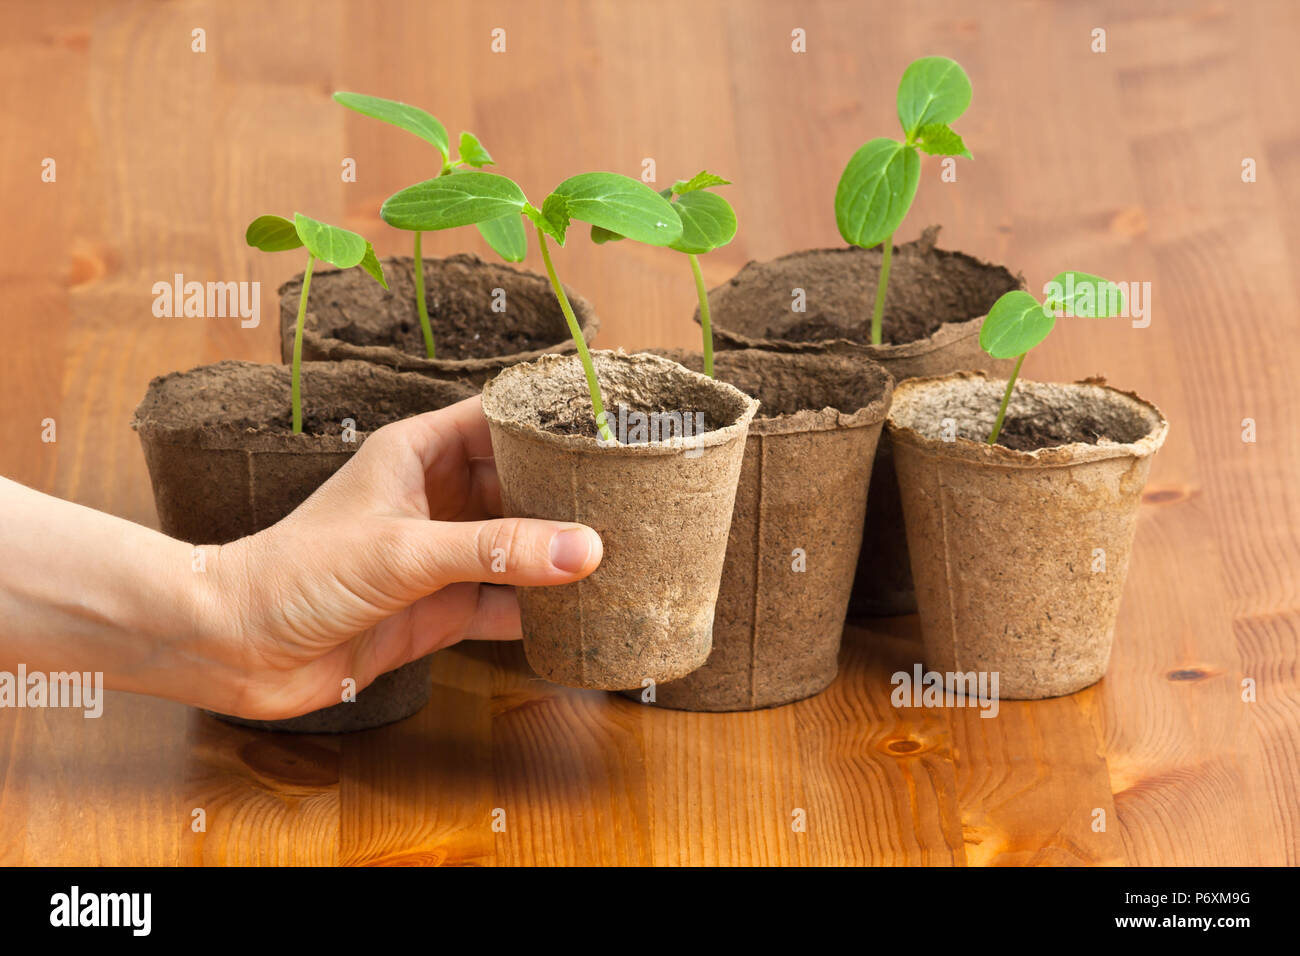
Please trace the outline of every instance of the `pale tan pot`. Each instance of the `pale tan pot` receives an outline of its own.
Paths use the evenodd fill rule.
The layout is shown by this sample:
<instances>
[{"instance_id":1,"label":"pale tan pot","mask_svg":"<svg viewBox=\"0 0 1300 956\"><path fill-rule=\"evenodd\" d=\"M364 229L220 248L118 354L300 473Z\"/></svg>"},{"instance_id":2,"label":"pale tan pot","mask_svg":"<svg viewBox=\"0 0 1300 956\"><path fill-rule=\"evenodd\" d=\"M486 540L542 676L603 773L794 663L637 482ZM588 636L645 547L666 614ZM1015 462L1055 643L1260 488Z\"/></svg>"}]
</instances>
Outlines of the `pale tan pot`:
<instances>
[{"instance_id":1,"label":"pale tan pot","mask_svg":"<svg viewBox=\"0 0 1300 956\"><path fill-rule=\"evenodd\" d=\"M758 403L738 390L654 355L599 351L592 355L611 423L617 420L620 405L643 412L703 412L709 424L699 436L603 447L593 434L562 433L555 424L591 425L591 406L581 364L576 356L549 356L507 369L484 386L483 397L506 515L582 522L602 536L605 554L599 568L585 580L560 587L518 588L526 658L539 676L569 686L618 690L679 679L703 664L710 653L714 613L746 435Z\"/></svg>"},{"instance_id":2,"label":"pale tan pot","mask_svg":"<svg viewBox=\"0 0 1300 956\"><path fill-rule=\"evenodd\" d=\"M1094 382L1061 385L1018 381L1006 418L1068 427L1079 419L1094 423L1105 439L1094 443L1074 442L1027 452L986 444L1006 383L974 372L900 382L886 427L892 439L928 669L943 673L998 672L1001 698L1030 699L1069 694L1097 682L1107 668L1142 495L1152 457L1165 440L1168 424L1158 408L1137 396Z\"/></svg>"},{"instance_id":3,"label":"pale tan pot","mask_svg":"<svg viewBox=\"0 0 1300 956\"><path fill-rule=\"evenodd\" d=\"M698 711L735 711L777 706L806 698L824 690L836 677L845 615L859 551L873 453L890 403L893 381L878 364L854 357L751 350L717 352L715 375L761 401L758 415L751 424L735 503L713 630L713 649L705 665L685 677L654 688L655 705ZM695 370L703 368L702 354L673 352L668 356ZM650 703L648 690L624 692Z\"/></svg>"}]
</instances>

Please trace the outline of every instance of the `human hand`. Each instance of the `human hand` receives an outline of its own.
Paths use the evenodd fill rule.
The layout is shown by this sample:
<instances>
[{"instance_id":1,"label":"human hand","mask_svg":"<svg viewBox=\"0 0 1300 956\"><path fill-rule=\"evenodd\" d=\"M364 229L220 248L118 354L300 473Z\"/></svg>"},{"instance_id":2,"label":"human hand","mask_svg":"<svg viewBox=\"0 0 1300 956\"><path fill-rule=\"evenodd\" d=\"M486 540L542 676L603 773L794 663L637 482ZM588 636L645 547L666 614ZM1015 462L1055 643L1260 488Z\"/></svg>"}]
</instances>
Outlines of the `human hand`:
<instances>
[{"instance_id":1,"label":"human hand","mask_svg":"<svg viewBox=\"0 0 1300 956\"><path fill-rule=\"evenodd\" d=\"M233 716L279 720L340 702L343 679L354 678L359 691L381 674L462 639L514 639L520 636L519 612L513 589L491 585L543 586L570 583L591 574L603 556L599 535L582 525L530 519L500 519L500 494L488 431L477 397L450 407L389 425L369 436L353 458L289 516L267 530L221 547L209 565L207 597L220 623L202 656L209 659L212 679L201 705Z\"/></svg>"}]
</instances>

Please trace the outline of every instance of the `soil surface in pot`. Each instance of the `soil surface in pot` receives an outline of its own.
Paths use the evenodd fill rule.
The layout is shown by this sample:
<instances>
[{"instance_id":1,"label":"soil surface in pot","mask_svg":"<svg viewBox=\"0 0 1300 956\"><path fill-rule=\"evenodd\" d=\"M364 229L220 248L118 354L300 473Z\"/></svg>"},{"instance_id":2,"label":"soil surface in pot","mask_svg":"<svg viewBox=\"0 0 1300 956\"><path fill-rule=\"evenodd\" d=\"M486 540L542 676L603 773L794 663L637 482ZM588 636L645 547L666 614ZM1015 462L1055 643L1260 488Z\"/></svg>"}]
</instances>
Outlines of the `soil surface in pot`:
<instances>
[{"instance_id":1,"label":"soil surface in pot","mask_svg":"<svg viewBox=\"0 0 1300 956\"><path fill-rule=\"evenodd\" d=\"M280 434L291 433L290 371L287 367L228 361L200 370L168 375L165 388L153 388L148 399L149 416L158 421L219 425L226 428ZM417 379L405 378L380 367L358 362L304 363L302 380L303 434L338 436L342 420L352 418L359 435L434 407L431 387ZM473 392L467 385L458 389L452 386L442 390L452 396L458 391L467 397Z\"/></svg>"},{"instance_id":2,"label":"soil surface in pot","mask_svg":"<svg viewBox=\"0 0 1300 956\"><path fill-rule=\"evenodd\" d=\"M538 427L550 433L598 438L598 431L589 399L585 394L573 405L539 411ZM670 409L626 406L626 415L645 415L648 420L656 416L665 423L661 427L661 434L677 434L670 422L664 419L665 415L680 414L683 421L690 420L690 435L700 434L720 427L709 416L707 412L701 412L702 418L697 421L694 410L687 410L675 413ZM617 406L611 409L607 408L607 420L618 441L624 444L636 444L636 440L626 441L628 436L618 434L619 410Z\"/></svg>"},{"instance_id":3,"label":"soil surface in pot","mask_svg":"<svg viewBox=\"0 0 1300 956\"><path fill-rule=\"evenodd\" d=\"M695 436L723 427L733 421L718 413L716 397L701 389L697 383L685 377L665 376L661 388L652 395L627 375L626 367L612 362L607 369L599 372L607 420L617 439L624 444L636 444L657 436L666 438L676 435ZM548 433L597 438L598 433L588 391L585 386L566 395L555 394L549 403L536 408L532 424ZM645 416L646 426L638 434L636 416ZM626 422L625 434L620 434L620 422ZM649 421L658 421L656 434Z\"/></svg>"},{"instance_id":4,"label":"soil surface in pot","mask_svg":"<svg viewBox=\"0 0 1300 956\"><path fill-rule=\"evenodd\" d=\"M868 362L876 371L865 370L860 362L828 360L748 349L715 352L715 378L733 385L761 402L749 433L759 432L758 423L785 416L831 410L847 416L854 414L880 400L885 369ZM703 372L702 352L680 349L656 349L649 352L672 360L695 372Z\"/></svg>"},{"instance_id":5,"label":"soil surface in pot","mask_svg":"<svg viewBox=\"0 0 1300 956\"><path fill-rule=\"evenodd\" d=\"M547 348L565 340L569 334L562 312L548 284L542 278L463 255L441 260L424 260L426 300L438 358L455 359L485 358ZM357 346L389 346L422 358L426 351L414 294L413 261L408 256L384 260L391 292L377 299L374 279L356 268L332 276L330 283L313 283L308 309L317 317L319 332ZM499 297L497 290L504 290L505 313L493 313L492 306Z\"/></svg>"},{"instance_id":6,"label":"soil surface in pot","mask_svg":"<svg viewBox=\"0 0 1300 956\"><path fill-rule=\"evenodd\" d=\"M1129 404L1112 401L1104 391L1082 389L1076 386L1039 383L1018 380L997 445L1014 450L1027 452L1073 444L1105 445L1134 443L1150 432L1152 423L1147 416L1135 413ZM944 420L955 421L959 437L985 443L1007 384L1002 382L971 377L912 396L906 410L899 409L898 420L926 437L940 439ZM1105 385L1101 380L1088 380L1084 385Z\"/></svg>"},{"instance_id":7,"label":"soil surface in pot","mask_svg":"<svg viewBox=\"0 0 1300 956\"><path fill-rule=\"evenodd\" d=\"M811 342L845 339L862 344L870 344L870 324L882 251L847 247L799 251L767 262L750 262L727 283L709 293L716 326L757 339ZM897 345L929 337L945 323L966 321L986 314L1002 293L1021 287L1021 281L1006 269L961 253L933 248L939 227L931 226L919 240L894 246L882 331L883 344ZM804 290L806 313L792 311L792 290Z\"/></svg>"},{"instance_id":8,"label":"soil surface in pot","mask_svg":"<svg viewBox=\"0 0 1300 956\"><path fill-rule=\"evenodd\" d=\"M1019 418L1006 420L999 434L997 444L1017 451L1030 451L1074 443L1095 444L1106 441L1115 442L1123 441L1107 433L1107 423L1085 413L1078 416L1065 417L1055 412L1048 420Z\"/></svg>"}]
</instances>

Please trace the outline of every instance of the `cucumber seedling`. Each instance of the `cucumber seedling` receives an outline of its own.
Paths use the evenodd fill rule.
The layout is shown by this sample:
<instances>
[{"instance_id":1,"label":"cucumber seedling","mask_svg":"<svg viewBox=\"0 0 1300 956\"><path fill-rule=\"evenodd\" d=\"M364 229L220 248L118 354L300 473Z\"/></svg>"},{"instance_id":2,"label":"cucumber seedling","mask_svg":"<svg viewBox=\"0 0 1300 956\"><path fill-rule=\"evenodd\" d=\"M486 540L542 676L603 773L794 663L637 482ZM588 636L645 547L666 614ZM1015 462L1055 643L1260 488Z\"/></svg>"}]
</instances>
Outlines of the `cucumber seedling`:
<instances>
[{"instance_id":1,"label":"cucumber seedling","mask_svg":"<svg viewBox=\"0 0 1300 956\"><path fill-rule=\"evenodd\" d=\"M918 187L920 172L919 150L934 155L973 157L958 134L947 125L961 116L971 102L972 90L969 79L960 65L947 57L925 57L912 62L903 73L897 92L897 110L905 141L877 137L859 148L850 159L838 184L835 199L836 223L843 238L852 245L867 249L883 243L881 264L870 328L871 344L882 343L882 323L891 261L893 236L910 209Z\"/></svg>"},{"instance_id":2,"label":"cucumber seedling","mask_svg":"<svg viewBox=\"0 0 1300 956\"><path fill-rule=\"evenodd\" d=\"M710 377L714 377L713 344L708 296L698 257L731 242L737 232L737 222L734 210L724 198L708 190L713 186L728 185L730 181L704 170L687 180L676 182L673 186L660 191L660 196L671 201L682 223L682 235L668 247L688 256L694 278L698 298L702 331L704 373ZM598 244L619 240L622 236L598 226L592 225L591 239Z\"/></svg>"},{"instance_id":3,"label":"cucumber seedling","mask_svg":"<svg viewBox=\"0 0 1300 956\"><path fill-rule=\"evenodd\" d=\"M437 118L422 109L397 101L351 92L333 93L335 101L359 113L388 123L411 133L434 146L439 152L441 159L439 176L446 176L469 168L480 169L495 162L474 134L464 131L460 133L457 158L451 158L448 131ZM508 262L521 262L526 252L526 235L520 216L512 215L499 220L476 223L479 231L492 248ZM436 358L435 342L425 296L422 260L422 231L415 230L413 244L413 277L418 314L428 358Z\"/></svg>"},{"instance_id":4,"label":"cucumber seedling","mask_svg":"<svg viewBox=\"0 0 1300 956\"><path fill-rule=\"evenodd\" d=\"M981 328L980 347L994 359L1017 359L986 444L995 445L1001 431L1011 395L1026 354L1045 339L1054 327L1058 309L1081 318L1109 318L1122 314L1125 308L1122 290L1113 282L1087 273L1069 271L1061 273L1045 286L1045 299L1041 303L1025 290L1013 290L1000 297L990 310Z\"/></svg>"},{"instance_id":5,"label":"cucumber seedling","mask_svg":"<svg viewBox=\"0 0 1300 956\"><path fill-rule=\"evenodd\" d=\"M547 236L563 247L570 220L579 220L628 238L654 246L668 246L682 235L682 224L672 204L642 182L620 174L601 172L579 174L560 183L538 208L528 201L522 189L506 176L472 171L453 176L439 177L406 188L386 199L380 213L385 222L398 228L427 231L434 231L524 215L533 223L550 283L575 343L585 372L598 434L604 443L615 440L607 424L600 388L583 334L552 262Z\"/></svg>"},{"instance_id":6,"label":"cucumber seedling","mask_svg":"<svg viewBox=\"0 0 1300 956\"><path fill-rule=\"evenodd\" d=\"M248 245L269 252L285 251L306 246L309 256L303 279L296 322L291 367L292 432L296 434L302 431L301 391L300 387L302 340L308 297L314 264L319 259L342 269L360 266L387 290L388 285L381 265L370 242L356 233L295 213L293 221L274 215L263 215L253 220L247 228L245 237Z\"/></svg>"}]
</instances>

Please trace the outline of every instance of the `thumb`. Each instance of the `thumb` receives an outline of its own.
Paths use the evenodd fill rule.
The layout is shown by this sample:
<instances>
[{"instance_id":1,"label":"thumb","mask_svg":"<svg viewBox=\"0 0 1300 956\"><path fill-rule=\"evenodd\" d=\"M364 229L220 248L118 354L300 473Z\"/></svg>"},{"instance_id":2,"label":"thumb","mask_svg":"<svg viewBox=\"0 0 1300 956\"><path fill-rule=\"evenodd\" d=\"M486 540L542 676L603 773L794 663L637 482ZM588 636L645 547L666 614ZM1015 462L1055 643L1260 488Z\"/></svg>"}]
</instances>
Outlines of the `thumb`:
<instances>
[{"instance_id":1,"label":"thumb","mask_svg":"<svg viewBox=\"0 0 1300 956\"><path fill-rule=\"evenodd\" d=\"M527 586L544 586L570 583L588 576L599 564L604 553L601 538L593 529L581 524L524 518L507 518L472 522L411 521L407 552L418 567L413 569L430 592L455 582L475 582Z\"/></svg>"}]
</instances>

